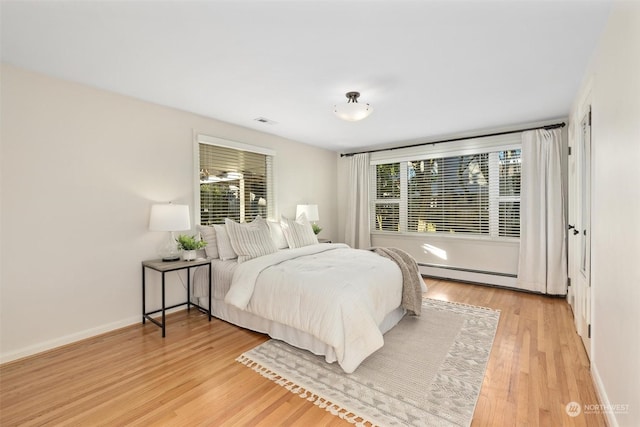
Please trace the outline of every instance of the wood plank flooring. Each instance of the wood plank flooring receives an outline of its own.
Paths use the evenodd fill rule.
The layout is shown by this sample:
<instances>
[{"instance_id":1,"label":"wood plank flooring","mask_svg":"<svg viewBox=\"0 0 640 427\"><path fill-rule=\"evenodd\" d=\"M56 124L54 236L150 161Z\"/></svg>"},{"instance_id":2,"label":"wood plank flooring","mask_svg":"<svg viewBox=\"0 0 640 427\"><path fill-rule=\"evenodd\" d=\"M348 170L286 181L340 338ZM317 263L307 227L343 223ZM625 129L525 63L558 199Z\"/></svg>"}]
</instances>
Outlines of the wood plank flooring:
<instances>
[{"instance_id":1,"label":"wood plank flooring","mask_svg":"<svg viewBox=\"0 0 640 427\"><path fill-rule=\"evenodd\" d=\"M184 311L168 316L167 336L162 340L159 328L151 324L131 326L44 353L0 366L0 426L72 425L77 426L196 426L345 426L349 424L266 379L234 360L238 355L266 340L265 336L244 330L216 319L207 323L206 316L195 310ZM574 401L582 405L598 403L585 351L573 325L570 309L565 300L488 287L427 279L429 290L426 297L501 309L501 318L472 426L605 426L605 418L600 414L568 416L565 410L567 403Z\"/></svg>"}]
</instances>

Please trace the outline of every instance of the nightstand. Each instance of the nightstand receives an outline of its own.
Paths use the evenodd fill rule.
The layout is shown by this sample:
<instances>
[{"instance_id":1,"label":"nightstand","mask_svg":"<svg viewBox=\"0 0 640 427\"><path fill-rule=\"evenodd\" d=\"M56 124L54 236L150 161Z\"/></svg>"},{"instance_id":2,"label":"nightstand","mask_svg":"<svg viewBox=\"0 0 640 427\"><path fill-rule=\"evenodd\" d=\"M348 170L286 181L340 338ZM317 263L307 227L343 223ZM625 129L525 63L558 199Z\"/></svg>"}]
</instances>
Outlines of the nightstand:
<instances>
[{"instance_id":1,"label":"nightstand","mask_svg":"<svg viewBox=\"0 0 640 427\"><path fill-rule=\"evenodd\" d=\"M162 337L166 337L165 328L166 323L165 314L166 310L181 306L186 304L188 311L193 306L207 313L208 320L211 321L211 306L212 282L211 259L202 259L191 261L179 261L165 262L160 259L155 260L142 261L142 323L145 324L147 319L162 329ZM187 270L187 301L167 307L165 303L165 274L173 271ZM191 280L191 267L208 266L209 309L206 309L197 304L191 302L190 284ZM146 312L146 269L154 270L161 273L162 279L162 308L157 310ZM151 314L162 312L162 320L161 322L151 317Z\"/></svg>"}]
</instances>

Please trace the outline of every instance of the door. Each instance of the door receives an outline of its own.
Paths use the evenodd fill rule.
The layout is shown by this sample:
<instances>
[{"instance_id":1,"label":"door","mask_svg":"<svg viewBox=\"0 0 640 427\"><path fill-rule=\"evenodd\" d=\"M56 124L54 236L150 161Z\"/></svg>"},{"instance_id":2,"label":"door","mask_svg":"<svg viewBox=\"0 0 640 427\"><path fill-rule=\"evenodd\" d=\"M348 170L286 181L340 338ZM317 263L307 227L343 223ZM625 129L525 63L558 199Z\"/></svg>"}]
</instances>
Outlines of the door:
<instances>
[{"instance_id":1,"label":"door","mask_svg":"<svg viewBox=\"0 0 640 427\"><path fill-rule=\"evenodd\" d=\"M588 355L590 356L591 314L591 278L590 274L591 248L590 240L591 174L591 109L582 120L575 144L572 148L569 164L570 175L569 180L570 189L569 208L569 258L569 276L572 289L569 295L569 300L574 310L574 316L577 330L582 339Z\"/></svg>"}]
</instances>

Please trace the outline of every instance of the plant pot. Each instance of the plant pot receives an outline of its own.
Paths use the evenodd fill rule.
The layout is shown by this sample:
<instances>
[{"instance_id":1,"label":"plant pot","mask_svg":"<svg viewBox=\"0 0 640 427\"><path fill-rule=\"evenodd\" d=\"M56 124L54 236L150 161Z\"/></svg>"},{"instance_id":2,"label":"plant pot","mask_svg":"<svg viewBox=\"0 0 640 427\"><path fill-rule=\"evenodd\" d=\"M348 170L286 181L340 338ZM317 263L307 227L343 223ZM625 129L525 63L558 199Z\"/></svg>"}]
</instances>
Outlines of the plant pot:
<instances>
[{"instance_id":1,"label":"plant pot","mask_svg":"<svg viewBox=\"0 0 640 427\"><path fill-rule=\"evenodd\" d=\"M184 261L191 261L196 259L196 255L197 251L195 250L184 250L182 254L182 257Z\"/></svg>"}]
</instances>

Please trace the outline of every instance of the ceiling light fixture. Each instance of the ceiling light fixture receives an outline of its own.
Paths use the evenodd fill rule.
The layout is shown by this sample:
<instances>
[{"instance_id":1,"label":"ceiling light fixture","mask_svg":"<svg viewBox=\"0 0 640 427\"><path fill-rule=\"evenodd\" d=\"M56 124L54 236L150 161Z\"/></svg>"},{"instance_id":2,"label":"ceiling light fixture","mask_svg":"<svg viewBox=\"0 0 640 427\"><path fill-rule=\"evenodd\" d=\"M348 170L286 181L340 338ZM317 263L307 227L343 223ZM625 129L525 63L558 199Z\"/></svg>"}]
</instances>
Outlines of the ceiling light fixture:
<instances>
[{"instance_id":1,"label":"ceiling light fixture","mask_svg":"<svg viewBox=\"0 0 640 427\"><path fill-rule=\"evenodd\" d=\"M358 103L358 99L361 94L358 92L353 91L345 94L348 100L346 104L338 104L334 106L334 113L340 118L349 121L359 121L369 116L373 112L373 108L367 103Z\"/></svg>"}]
</instances>

